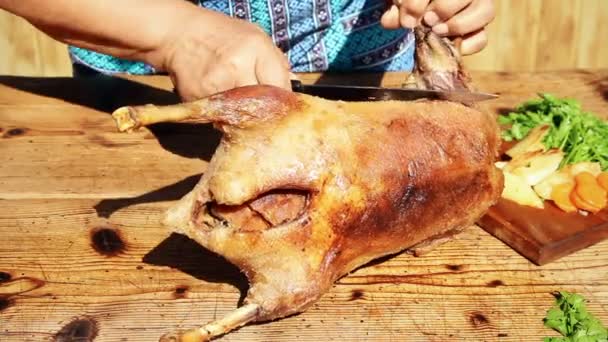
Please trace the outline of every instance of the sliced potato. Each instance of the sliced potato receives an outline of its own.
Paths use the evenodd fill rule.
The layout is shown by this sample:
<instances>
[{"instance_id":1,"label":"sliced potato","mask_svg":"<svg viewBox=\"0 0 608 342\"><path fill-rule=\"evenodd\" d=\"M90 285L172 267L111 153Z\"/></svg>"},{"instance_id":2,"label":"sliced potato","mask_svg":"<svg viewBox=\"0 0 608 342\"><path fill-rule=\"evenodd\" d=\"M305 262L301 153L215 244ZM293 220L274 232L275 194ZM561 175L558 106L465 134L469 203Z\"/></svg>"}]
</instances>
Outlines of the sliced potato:
<instances>
[{"instance_id":1,"label":"sliced potato","mask_svg":"<svg viewBox=\"0 0 608 342\"><path fill-rule=\"evenodd\" d=\"M497 161L499 162L495 162L495 166L499 169L503 169L507 164L509 162L503 161Z\"/></svg>"},{"instance_id":2,"label":"sliced potato","mask_svg":"<svg viewBox=\"0 0 608 342\"><path fill-rule=\"evenodd\" d=\"M521 205L525 205L541 209L543 209L544 205L543 201L526 181L519 176L503 170L504 178L504 186L502 194L502 197L517 203Z\"/></svg>"},{"instance_id":3,"label":"sliced potato","mask_svg":"<svg viewBox=\"0 0 608 342\"><path fill-rule=\"evenodd\" d=\"M582 172L588 172L592 174L592 175L596 177L602 172L601 165L597 162L578 162L580 163L570 164L563 168L568 170L572 177L573 177Z\"/></svg>"},{"instance_id":4,"label":"sliced potato","mask_svg":"<svg viewBox=\"0 0 608 342\"><path fill-rule=\"evenodd\" d=\"M588 172L596 176L601 172L600 164L596 162L581 162L579 163L571 164L567 165L560 170L554 172L533 187L536 193L542 198L547 200L551 198L551 194L555 186L566 183L574 183L574 177L581 172Z\"/></svg>"},{"instance_id":5,"label":"sliced potato","mask_svg":"<svg viewBox=\"0 0 608 342\"><path fill-rule=\"evenodd\" d=\"M504 165L503 170L506 170L510 172L521 167L526 167L530 165L530 160L538 156L542 155L543 151L536 151L526 152L518 155L509 161Z\"/></svg>"},{"instance_id":6,"label":"sliced potato","mask_svg":"<svg viewBox=\"0 0 608 342\"><path fill-rule=\"evenodd\" d=\"M534 191L542 198L546 200L552 200L552 193L555 186L562 184L570 183L574 183L574 179L567 170L562 169L562 170L553 173L544 179L533 187Z\"/></svg>"},{"instance_id":7,"label":"sliced potato","mask_svg":"<svg viewBox=\"0 0 608 342\"><path fill-rule=\"evenodd\" d=\"M503 169L507 171L519 176L525 180L529 185L534 186L553 173L557 170L561 162L564 157L564 153L558 149L552 149L545 152L537 151L533 152L529 152L519 155L510 161Z\"/></svg>"},{"instance_id":8,"label":"sliced potato","mask_svg":"<svg viewBox=\"0 0 608 342\"><path fill-rule=\"evenodd\" d=\"M544 138L548 133L550 129L550 125L544 124L535 127L520 141L504 153L512 158L514 158L519 155L529 152L541 151L545 151L546 148L542 142Z\"/></svg>"}]
</instances>

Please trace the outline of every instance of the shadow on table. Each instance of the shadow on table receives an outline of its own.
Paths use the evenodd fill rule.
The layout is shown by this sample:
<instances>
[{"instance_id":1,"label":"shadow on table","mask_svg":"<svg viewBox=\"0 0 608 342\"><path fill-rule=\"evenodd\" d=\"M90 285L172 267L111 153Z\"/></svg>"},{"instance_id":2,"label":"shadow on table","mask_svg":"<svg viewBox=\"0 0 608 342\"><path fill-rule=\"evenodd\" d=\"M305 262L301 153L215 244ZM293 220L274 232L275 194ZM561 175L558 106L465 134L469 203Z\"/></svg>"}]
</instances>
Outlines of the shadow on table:
<instances>
[{"instance_id":1,"label":"shadow on table","mask_svg":"<svg viewBox=\"0 0 608 342\"><path fill-rule=\"evenodd\" d=\"M606 78L599 80L597 83L597 89L600 94L604 99L604 100L608 101L608 78Z\"/></svg>"},{"instance_id":2,"label":"shadow on table","mask_svg":"<svg viewBox=\"0 0 608 342\"><path fill-rule=\"evenodd\" d=\"M210 161L218 146L222 136L221 132L213 128L212 124L173 123L172 123L158 123L146 127L156 138L161 146L166 150L183 157L199 159Z\"/></svg>"},{"instance_id":3,"label":"shadow on table","mask_svg":"<svg viewBox=\"0 0 608 342\"><path fill-rule=\"evenodd\" d=\"M63 100L70 103L94 109L100 111L110 113L119 107L127 105L140 105L151 103L162 105L179 103L179 97L170 91L122 78L99 74L86 77L40 77L0 76L0 84L31 93Z\"/></svg>"},{"instance_id":4,"label":"shadow on table","mask_svg":"<svg viewBox=\"0 0 608 342\"><path fill-rule=\"evenodd\" d=\"M181 234L173 233L143 257L143 261L148 264L160 266L166 266L177 269L196 278L207 282L220 283L227 283L236 287L240 292L241 296L237 305L240 306L246 295L247 290L249 286L247 279L244 274L240 272L238 268L222 257L206 249L193 240Z\"/></svg>"},{"instance_id":5,"label":"shadow on table","mask_svg":"<svg viewBox=\"0 0 608 342\"><path fill-rule=\"evenodd\" d=\"M67 102L110 114L119 107L129 105L142 105L152 103L158 105L166 105L179 103L179 97L172 92L130 80L104 75L96 75L77 78L67 77L38 77L0 76L0 84L31 93L63 100ZM213 154L221 138L221 133L214 129L211 124L171 123L159 123L147 127L159 142L162 147L171 152L184 157L209 160Z\"/></svg>"},{"instance_id":6,"label":"shadow on table","mask_svg":"<svg viewBox=\"0 0 608 342\"><path fill-rule=\"evenodd\" d=\"M138 196L126 198L105 199L96 204L94 207L99 217L108 218L114 213L124 208L138 204L171 201L175 201L180 199L193 189L200 179L203 174L197 174L188 177L180 181Z\"/></svg>"}]
</instances>

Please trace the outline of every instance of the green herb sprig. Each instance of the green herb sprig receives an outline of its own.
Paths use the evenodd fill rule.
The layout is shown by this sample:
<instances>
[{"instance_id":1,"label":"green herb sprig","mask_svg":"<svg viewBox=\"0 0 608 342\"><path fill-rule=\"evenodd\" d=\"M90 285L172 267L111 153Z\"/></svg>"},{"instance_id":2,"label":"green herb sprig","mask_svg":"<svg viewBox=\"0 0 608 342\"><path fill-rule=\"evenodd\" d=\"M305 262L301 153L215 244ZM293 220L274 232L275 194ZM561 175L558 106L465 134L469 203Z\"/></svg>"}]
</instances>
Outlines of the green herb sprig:
<instances>
[{"instance_id":1,"label":"green herb sprig","mask_svg":"<svg viewBox=\"0 0 608 342\"><path fill-rule=\"evenodd\" d=\"M540 99L535 99L522 103L514 111L499 117L499 124L511 126L502 131L502 138L506 141L521 140L535 127L542 124L547 124L551 127L548 133L544 138L543 143L547 149L558 148L562 150L565 156L559 167L580 162L598 162L603 170L608 170L608 123L599 118L591 113L585 112L581 109L580 103L574 99L558 98L550 94L539 94Z\"/></svg>"},{"instance_id":2,"label":"green herb sprig","mask_svg":"<svg viewBox=\"0 0 608 342\"><path fill-rule=\"evenodd\" d=\"M544 342L604 342L608 341L608 331L597 318L587 311L585 300L581 295L564 291L556 293L556 305L548 311L544 321L545 326L559 332L564 337L548 337L544 338Z\"/></svg>"}]
</instances>

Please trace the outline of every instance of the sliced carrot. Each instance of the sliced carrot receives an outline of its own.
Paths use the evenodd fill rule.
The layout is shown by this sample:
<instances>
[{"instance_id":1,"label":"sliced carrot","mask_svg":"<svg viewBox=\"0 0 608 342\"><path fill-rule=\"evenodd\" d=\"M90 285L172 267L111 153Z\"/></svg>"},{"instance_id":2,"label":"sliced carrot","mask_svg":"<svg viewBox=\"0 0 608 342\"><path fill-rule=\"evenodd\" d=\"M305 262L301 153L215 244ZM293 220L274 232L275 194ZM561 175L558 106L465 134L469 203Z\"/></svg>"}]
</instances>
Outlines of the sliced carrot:
<instances>
[{"instance_id":1,"label":"sliced carrot","mask_svg":"<svg viewBox=\"0 0 608 342\"><path fill-rule=\"evenodd\" d=\"M601 187L607 191L608 191L608 171L604 171L597 176L597 180Z\"/></svg>"},{"instance_id":2,"label":"sliced carrot","mask_svg":"<svg viewBox=\"0 0 608 342\"><path fill-rule=\"evenodd\" d=\"M573 190L574 186L574 183L563 183L557 185L553 187L551 194L551 198L557 206L561 209L566 212L576 212L577 208L574 203L570 200L570 194Z\"/></svg>"},{"instance_id":3,"label":"sliced carrot","mask_svg":"<svg viewBox=\"0 0 608 342\"><path fill-rule=\"evenodd\" d=\"M570 194L569 198L576 207L580 209L588 211L592 213L596 213L600 211L600 208L598 208L588 203L582 199L580 197L574 189Z\"/></svg>"},{"instance_id":4,"label":"sliced carrot","mask_svg":"<svg viewBox=\"0 0 608 342\"><path fill-rule=\"evenodd\" d=\"M584 172L578 173L575 177L576 184L574 190L581 199L592 206L600 210L606 207L608 201L607 194L606 190L598 183L595 176L589 172Z\"/></svg>"}]
</instances>

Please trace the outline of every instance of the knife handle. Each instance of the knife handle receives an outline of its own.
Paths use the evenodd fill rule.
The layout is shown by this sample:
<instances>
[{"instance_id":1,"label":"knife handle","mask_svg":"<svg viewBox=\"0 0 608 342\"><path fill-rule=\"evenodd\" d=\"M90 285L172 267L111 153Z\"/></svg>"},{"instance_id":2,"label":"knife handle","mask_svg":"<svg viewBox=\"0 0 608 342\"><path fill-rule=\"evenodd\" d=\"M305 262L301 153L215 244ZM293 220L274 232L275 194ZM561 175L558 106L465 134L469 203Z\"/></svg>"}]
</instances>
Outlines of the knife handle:
<instances>
[{"instance_id":1,"label":"knife handle","mask_svg":"<svg viewBox=\"0 0 608 342\"><path fill-rule=\"evenodd\" d=\"M302 82L299 80L291 79L290 81L291 83L292 91L301 91L302 89Z\"/></svg>"}]
</instances>

